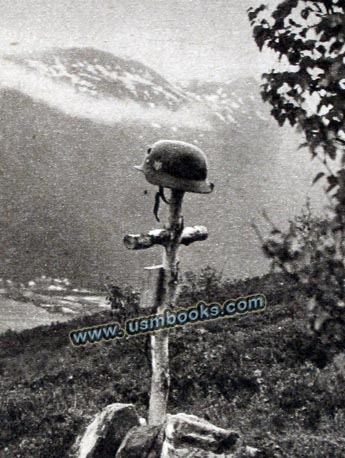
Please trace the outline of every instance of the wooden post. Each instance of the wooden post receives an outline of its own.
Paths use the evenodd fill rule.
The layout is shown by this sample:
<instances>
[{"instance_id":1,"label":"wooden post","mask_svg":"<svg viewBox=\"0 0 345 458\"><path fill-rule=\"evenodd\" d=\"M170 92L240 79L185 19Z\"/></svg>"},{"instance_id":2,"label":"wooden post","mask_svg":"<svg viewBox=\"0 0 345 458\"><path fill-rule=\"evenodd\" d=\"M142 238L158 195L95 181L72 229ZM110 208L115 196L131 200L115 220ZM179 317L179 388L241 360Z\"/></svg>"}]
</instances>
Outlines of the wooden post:
<instances>
[{"instance_id":1,"label":"wooden post","mask_svg":"<svg viewBox=\"0 0 345 458\"><path fill-rule=\"evenodd\" d=\"M187 246L197 241L207 240L208 235L207 228L203 226L197 226L184 228L181 214L184 191L172 189L169 204L168 224L162 229L155 229L145 233L129 234L124 237L124 245L131 250L139 250L149 248L157 244L164 247L162 266L153 266L157 273L158 269L159 276L150 278L155 280L152 284L152 296L144 289L141 301L142 308L150 307L154 313L160 314L164 312L166 308L175 306L177 288L178 284L178 259L177 255L179 246L183 244ZM165 421L166 415L170 381L169 368L169 330L164 330L151 335L152 372L149 411L149 425L159 425Z\"/></svg>"},{"instance_id":2,"label":"wooden post","mask_svg":"<svg viewBox=\"0 0 345 458\"><path fill-rule=\"evenodd\" d=\"M169 210L168 224L167 228L170 233L170 240L166 243L163 255L163 264L165 273L162 287L162 291L158 294L161 298L161 303L158 308L157 313L162 313L167 307L175 305L176 292L178 281L178 261L177 254L183 227L181 214L184 192L172 189ZM165 421L170 383L169 362L169 331L165 330L151 336L152 377L151 380L151 390L149 410L149 425L159 425Z\"/></svg>"}]
</instances>

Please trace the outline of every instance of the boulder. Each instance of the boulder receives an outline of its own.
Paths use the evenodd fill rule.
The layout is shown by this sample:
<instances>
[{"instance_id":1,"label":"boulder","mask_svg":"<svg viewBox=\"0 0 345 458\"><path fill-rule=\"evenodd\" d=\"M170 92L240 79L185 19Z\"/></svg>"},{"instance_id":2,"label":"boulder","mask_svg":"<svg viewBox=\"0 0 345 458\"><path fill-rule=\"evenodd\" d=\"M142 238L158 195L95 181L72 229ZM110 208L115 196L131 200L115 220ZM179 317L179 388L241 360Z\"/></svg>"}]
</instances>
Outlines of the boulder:
<instances>
[{"instance_id":1,"label":"boulder","mask_svg":"<svg viewBox=\"0 0 345 458\"><path fill-rule=\"evenodd\" d=\"M246 453L245 457L250 458L259 458L263 456L262 451L254 447L248 446L246 446L245 449L245 453Z\"/></svg>"},{"instance_id":2,"label":"boulder","mask_svg":"<svg viewBox=\"0 0 345 458\"><path fill-rule=\"evenodd\" d=\"M161 426L142 426L138 427L134 427L128 432L116 454L116 458L160 458L162 449L164 428L163 430Z\"/></svg>"},{"instance_id":3,"label":"boulder","mask_svg":"<svg viewBox=\"0 0 345 458\"><path fill-rule=\"evenodd\" d=\"M117 450L126 435L131 428L141 425L134 406L130 404L115 403L109 405L96 415L94 419L89 425L83 435L79 437L72 448L70 456L77 458L114 458Z\"/></svg>"},{"instance_id":4,"label":"boulder","mask_svg":"<svg viewBox=\"0 0 345 458\"><path fill-rule=\"evenodd\" d=\"M198 418L197 416L181 413L174 415L167 415L167 419L165 427L165 437L162 450L161 458L203 458L224 456L234 451L239 438L239 434L233 430L220 428L203 419Z\"/></svg>"}]
</instances>

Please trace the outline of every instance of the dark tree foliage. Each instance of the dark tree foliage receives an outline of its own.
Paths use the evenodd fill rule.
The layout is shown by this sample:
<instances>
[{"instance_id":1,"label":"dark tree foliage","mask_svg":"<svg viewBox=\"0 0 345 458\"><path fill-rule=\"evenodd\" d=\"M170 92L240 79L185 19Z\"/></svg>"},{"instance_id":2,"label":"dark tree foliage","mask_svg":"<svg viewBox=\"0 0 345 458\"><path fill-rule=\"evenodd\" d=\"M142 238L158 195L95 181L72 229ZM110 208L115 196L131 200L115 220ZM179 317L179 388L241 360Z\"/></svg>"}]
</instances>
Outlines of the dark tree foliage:
<instances>
[{"instance_id":1,"label":"dark tree foliage","mask_svg":"<svg viewBox=\"0 0 345 458\"><path fill-rule=\"evenodd\" d=\"M345 270L345 113L345 0L286 0L281 2L271 12L264 4L255 9L249 7L248 14L255 40L260 50L267 48L278 54L280 62L275 69L263 75L262 98L272 106L271 113L280 125L289 124L298 128L306 136L302 147L308 147L312 158L319 158L324 168L314 177L314 183L322 178L327 182L326 192L332 197L333 214L330 219L323 221L304 216L303 220L292 222L286 234L273 227L270 239L264 243L264 251L279 267L297 278L310 298L309 305L318 318L313 327L318 331L325 330L324 323L334 323L327 330L328 337L336 336L336 342L345 341L345 292L344 288Z\"/></svg>"},{"instance_id":2,"label":"dark tree foliage","mask_svg":"<svg viewBox=\"0 0 345 458\"><path fill-rule=\"evenodd\" d=\"M341 159L341 164L345 164L344 146L345 142L345 2L333 0L287 0L280 3L270 15L264 5L254 10L250 8L248 12L255 40L261 51L265 46L277 53L284 67L280 72L274 69L269 73L264 74L263 99L272 105L272 114L281 126L287 121L293 126L297 125L304 132L306 140L304 146L308 146L313 157L318 156L327 165L327 160L336 160L337 156ZM343 214L345 206L345 171L341 168L334 174L327 168L315 177L315 181L326 175L328 183L328 192L338 188L337 199Z\"/></svg>"}]
</instances>

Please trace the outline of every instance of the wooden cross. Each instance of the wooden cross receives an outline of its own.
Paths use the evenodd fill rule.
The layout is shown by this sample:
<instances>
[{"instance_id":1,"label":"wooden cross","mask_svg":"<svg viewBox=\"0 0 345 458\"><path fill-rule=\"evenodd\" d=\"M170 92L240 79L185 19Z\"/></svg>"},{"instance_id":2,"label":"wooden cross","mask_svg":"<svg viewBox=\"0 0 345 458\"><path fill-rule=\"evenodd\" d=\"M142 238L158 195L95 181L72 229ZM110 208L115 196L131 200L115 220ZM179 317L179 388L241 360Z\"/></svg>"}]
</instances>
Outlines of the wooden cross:
<instances>
[{"instance_id":1,"label":"wooden cross","mask_svg":"<svg viewBox=\"0 0 345 458\"><path fill-rule=\"evenodd\" d=\"M181 214L184 191L172 189L169 201L169 207L168 222L164 229L159 229L136 235L130 234L124 237L125 246L132 250L146 249L156 245L164 246L162 267L163 274L154 293L156 307L154 312L161 314L165 309L176 305L176 294L178 283L178 249L181 244L188 245L194 242L208 239L207 227L199 226L183 228L183 218ZM165 422L170 382L169 367L169 330L164 330L151 335L152 372L149 411L149 425L158 425Z\"/></svg>"}]
</instances>

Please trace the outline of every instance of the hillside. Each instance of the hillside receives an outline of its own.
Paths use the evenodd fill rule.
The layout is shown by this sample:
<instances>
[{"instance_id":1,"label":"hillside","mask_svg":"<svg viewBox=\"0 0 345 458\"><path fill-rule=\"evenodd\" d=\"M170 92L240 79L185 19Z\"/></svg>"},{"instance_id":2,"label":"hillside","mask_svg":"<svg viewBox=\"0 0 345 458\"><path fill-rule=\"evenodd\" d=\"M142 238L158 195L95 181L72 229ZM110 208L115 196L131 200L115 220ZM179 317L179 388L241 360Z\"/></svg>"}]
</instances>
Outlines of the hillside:
<instances>
[{"instance_id":1,"label":"hillside","mask_svg":"<svg viewBox=\"0 0 345 458\"><path fill-rule=\"evenodd\" d=\"M259 220L263 207L283 222L295 214L296 206L302 206L314 172L306 177L301 153L290 159L285 151L294 151L298 140L277 127L271 119L260 97L258 83L254 80L240 80L222 84L201 82L184 87L170 83L142 63L124 59L90 48L51 49L45 53L3 58L0 74L0 208L0 242L2 249L1 277L24 281L43 275L61 278L66 277L82 285L101 285L109 275L119 282L139 283L143 267L157 262L160 252L130 253L123 247L122 238L128 232L150 229L156 225L152 212L155 188L146 184L143 176L136 173L130 166L140 163L148 145L162 138L185 140L200 146L208 156L210 164L209 174L216 187L211 196L187 195L185 201L184 212L186 224L204 224L209 227L210 239L194 248L192 257L182 250L181 257L184 268L189 269L213 262L229 275L240 277L264 272L267 266L259 250L256 237L250 226L252 219Z\"/></svg>"},{"instance_id":2,"label":"hillside","mask_svg":"<svg viewBox=\"0 0 345 458\"><path fill-rule=\"evenodd\" d=\"M200 279L198 293L205 297L207 290L216 300L237 295L239 289L244 293L259 289L267 295L268 307L263 313L203 325L182 327L171 332L171 365L172 385L169 407L170 412L185 412L199 415L220 426L230 427L241 432L247 445L261 449L264 457L344 457L345 443L343 438L345 397L343 387L343 372L331 363L332 349L322 345L318 339L308 334L302 298L293 298L293 287L272 277L264 279L254 279L241 284L213 283L213 289L204 290L205 284ZM58 324L17 333L8 332L0 337L1 359L1 379L0 392L3 399L0 415L5 421L1 429L1 457L66 458L66 454L77 433L83 429L91 417L106 405L113 402L133 402L142 415L146 416L149 388L149 365L146 355L144 337L80 348L71 347L67 339L69 330L79 326L106 322L115 318L124 319L108 311L67 324ZM189 303L191 297L186 293L180 300ZM285 286L279 291L278 284Z\"/></svg>"}]
</instances>

